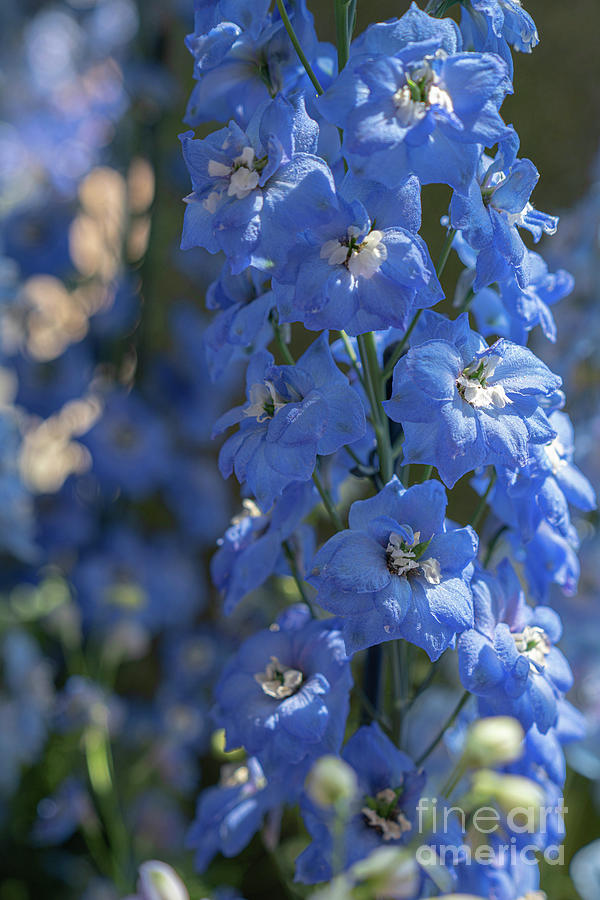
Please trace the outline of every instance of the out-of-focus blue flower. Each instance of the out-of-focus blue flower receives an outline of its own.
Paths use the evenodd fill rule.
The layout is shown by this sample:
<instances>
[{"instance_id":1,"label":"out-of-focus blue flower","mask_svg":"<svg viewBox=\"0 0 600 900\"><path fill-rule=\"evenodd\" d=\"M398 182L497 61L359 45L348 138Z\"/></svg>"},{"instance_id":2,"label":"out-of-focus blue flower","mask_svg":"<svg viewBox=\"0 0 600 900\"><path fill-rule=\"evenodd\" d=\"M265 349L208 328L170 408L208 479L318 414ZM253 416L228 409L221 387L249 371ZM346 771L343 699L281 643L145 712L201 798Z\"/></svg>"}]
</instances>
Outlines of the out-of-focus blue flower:
<instances>
[{"instance_id":1,"label":"out-of-focus blue flower","mask_svg":"<svg viewBox=\"0 0 600 900\"><path fill-rule=\"evenodd\" d=\"M476 272L473 287L475 292L494 282L503 282L515 276L520 288L526 288L532 278L529 269L531 256L520 236L518 228L525 228L531 232L535 241L539 241L543 233L555 234L558 222L557 218L535 210L529 199L540 175L530 160L516 158L519 144L518 138L514 132L502 142L495 159L482 155L478 164L478 172L466 191L455 191L450 208L450 222L455 229L460 230L471 247L477 251Z\"/></svg>"},{"instance_id":2,"label":"out-of-focus blue flower","mask_svg":"<svg viewBox=\"0 0 600 900\"><path fill-rule=\"evenodd\" d=\"M346 869L382 846L399 848L417 838L420 833L422 841L434 846L436 838L421 833L421 813L416 813L426 780L424 770L417 770L412 760L386 737L376 723L355 732L344 748L341 758L357 772L358 793L341 833L335 818L341 811L319 808L304 795L301 802L302 817L313 840L296 861L296 879L305 884L330 880L337 866ZM460 836L453 821L449 818L445 839L448 843ZM425 895L426 888L417 893L402 893L397 896L410 897Z\"/></svg>"},{"instance_id":3,"label":"out-of-focus blue flower","mask_svg":"<svg viewBox=\"0 0 600 900\"><path fill-rule=\"evenodd\" d=\"M209 547L213 547L216 540L227 525L231 503L227 488L222 479L215 479L214 461L192 455L178 456L177 461L163 490L165 501L176 517L181 531L187 541Z\"/></svg>"},{"instance_id":4,"label":"out-of-focus blue flower","mask_svg":"<svg viewBox=\"0 0 600 900\"><path fill-rule=\"evenodd\" d=\"M282 543L291 539L303 519L319 501L313 483L297 482L289 485L275 502L273 509L265 515L252 501L245 501L244 510L233 522L218 542L219 548L211 560L211 574L214 584L224 594L224 613L229 614L248 593L263 584L270 575L276 572L287 573L289 569ZM306 548L302 532L291 540L296 550L311 549L313 542ZM298 569L303 573L310 561L304 553Z\"/></svg>"},{"instance_id":5,"label":"out-of-focus blue flower","mask_svg":"<svg viewBox=\"0 0 600 900\"><path fill-rule=\"evenodd\" d=\"M285 775L289 766L326 753L337 753L342 741L349 707L349 693L352 683L349 662L337 619L312 620L306 606L298 605L290 608L279 617L275 625L247 639L225 669L215 691L217 701L215 717L226 733L226 750L244 746L250 754L257 756L267 771Z\"/></svg>"},{"instance_id":6,"label":"out-of-focus blue flower","mask_svg":"<svg viewBox=\"0 0 600 900\"><path fill-rule=\"evenodd\" d=\"M71 576L76 589L85 627L105 634L124 621L134 621L150 633L191 621L204 602L205 588L194 562L173 536L165 535L146 540L134 531L123 527L116 527L107 532L102 543L83 553Z\"/></svg>"},{"instance_id":7,"label":"out-of-focus blue flower","mask_svg":"<svg viewBox=\"0 0 600 900\"><path fill-rule=\"evenodd\" d=\"M309 580L318 590L317 601L326 609L342 618L344 639L349 653L400 636L424 648L431 659L437 659L459 633L473 624L473 611L469 583L477 550L477 537L471 528L448 530L445 522L446 494L440 482L432 480L405 490L395 476L381 492L371 499L354 502L349 513L350 529L337 533L317 553Z\"/></svg>"},{"instance_id":8,"label":"out-of-focus blue flower","mask_svg":"<svg viewBox=\"0 0 600 900\"><path fill-rule=\"evenodd\" d=\"M9 628L3 636L0 645L0 659L2 663L2 687L0 691L0 755L2 759L0 770L0 802L11 795L18 787L21 767L34 763L42 752L46 739L54 697L54 691L51 664L42 655L34 638L25 631L18 628ZM5 814L0 805L0 815Z\"/></svg>"},{"instance_id":9,"label":"out-of-focus blue flower","mask_svg":"<svg viewBox=\"0 0 600 900\"><path fill-rule=\"evenodd\" d=\"M475 627L461 634L458 641L459 668L462 682L469 691L480 698L480 707L485 714L514 716L527 730L535 723L540 732L546 733L557 721L559 699L572 686L572 674L565 658L555 645L561 636L562 628L559 616L550 607L539 606L532 608L526 605L523 592L512 567L505 560L499 568L497 580L481 571L474 576L472 586L475 611Z\"/></svg>"},{"instance_id":10,"label":"out-of-focus blue flower","mask_svg":"<svg viewBox=\"0 0 600 900\"><path fill-rule=\"evenodd\" d=\"M0 445L1 449L0 462L0 547L21 560L32 562L38 554L34 541L35 524L33 500L23 481L19 466L19 458L21 443L15 412L6 407L0 414Z\"/></svg>"},{"instance_id":11,"label":"out-of-focus blue flower","mask_svg":"<svg viewBox=\"0 0 600 900\"><path fill-rule=\"evenodd\" d=\"M301 321L311 330L344 329L350 336L393 326L404 329L415 309L433 305L444 296L426 245L409 227L420 221L419 185L415 178L409 178L401 188L391 192L379 184L360 184L359 179L349 178L342 187L336 206L332 206L331 216L324 225L304 231L290 251L286 263L274 272L273 287L282 322Z\"/></svg>"},{"instance_id":12,"label":"out-of-focus blue flower","mask_svg":"<svg viewBox=\"0 0 600 900\"><path fill-rule=\"evenodd\" d=\"M184 158L191 176L193 191L187 198L181 247L205 247L211 254L223 250L234 273L240 273L250 265L269 270L273 260L280 259L294 242L296 234L307 226L324 218L333 199L333 177L325 162L317 155L318 125L307 115L302 97L292 103L279 96L256 112L245 132L233 120L228 127L215 132L203 140L193 139L192 131L181 135Z\"/></svg>"},{"instance_id":13,"label":"out-of-focus blue flower","mask_svg":"<svg viewBox=\"0 0 600 900\"><path fill-rule=\"evenodd\" d=\"M365 414L360 398L334 363L328 343L328 335L324 332L305 352L295 365L274 366L272 355L265 351L256 354L249 363L246 379L248 402L243 406L234 408L219 419L214 430L215 435L240 422L240 429L224 443L219 456L219 467L224 477L229 477L234 471L239 481L247 484L263 510L268 510L276 498L293 481L308 481L312 476L318 455L326 456L361 438L365 431Z\"/></svg>"},{"instance_id":14,"label":"out-of-focus blue flower","mask_svg":"<svg viewBox=\"0 0 600 900\"><path fill-rule=\"evenodd\" d=\"M462 43L458 28L452 20L430 18L413 3L401 19L372 25L353 43L349 63L319 101L319 106L326 118L344 130L344 152L353 171L393 188L410 174L416 174L422 184L446 183L465 193L475 173L482 146L491 146L510 133L498 114L498 107L510 87L506 65L495 54L461 53Z\"/></svg>"},{"instance_id":15,"label":"out-of-focus blue flower","mask_svg":"<svg viewBox=\"0 0 600 900\"><path fill-rule=\"evenodd\" d=\"M436 466L445 484L451 488L465 472L487 464L522 465L527 464L531 445L549 442L555 435L541 404L561 386L561 379L555 375L528 349L501 339L489 347L478 334L469 329L467 313L452 321L426 310L414 332L410 349L394 368L392 398L383 404L389 418L402 424L405 434L404 450L406 463L422 463Z\"/></svg>"},{"instance_id":16,"label":"out-of-focus blue flower","mask_svg":"<svg viewBox=\"0 0 600 900\"><path fill-rule=\"evenodd\" d=\"M108 493L122 492L128 496L138 499L152 492L166 479L172 465L170 439L163 422L136 392L127 393L120 389L114 389L108 395L100 418L82 439L92 455L94 472L104 490Z\"/></svg>"},{"instance_id":17,"label":"out-of-focus blue flower","mask_svg":"<svg viewBox=\"0 0 600 900\"><path fill-rule=\"evenodd\" d=\"M89 827L100 827L89 794L81 780L74 776L68 776L59 786L56 792L52 796L43 798L37 805L37 818L32 829L32 838L35 844L42 845L54 845L64 843L80 826Z\"/></svg>"}]
</instances>

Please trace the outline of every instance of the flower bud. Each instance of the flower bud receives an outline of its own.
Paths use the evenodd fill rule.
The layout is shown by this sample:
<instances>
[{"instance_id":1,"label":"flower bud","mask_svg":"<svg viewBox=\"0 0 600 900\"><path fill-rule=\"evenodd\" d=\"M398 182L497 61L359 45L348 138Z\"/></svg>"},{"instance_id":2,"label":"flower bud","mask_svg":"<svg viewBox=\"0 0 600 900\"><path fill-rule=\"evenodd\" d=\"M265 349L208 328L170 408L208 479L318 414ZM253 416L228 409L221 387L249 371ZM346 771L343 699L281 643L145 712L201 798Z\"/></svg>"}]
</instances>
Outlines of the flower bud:
<instances>
[{"instance_id":1,"label":"flower bud","mask_svg":"<svg viewBox=\"0 0 600 900\"><path fill-rule=\"evenodd\" d=\"M522 776L501 774L488 770L479 770L473 774L471 797L475 804L487 802L491 800L495 801L501 810L508 818L509 827L522 832L533 832L539 819L540 808L544 802L544 793L541 787L532 780Z\"/></svg>"},{"instance_id":2,"label":"flower bud","mask_svg":"<svg viewBox=\"0 0 600 900\"><path fill-rule=\"evenodd\" d=\"M413 855L407 849L397 849L390 847L382 847L375 850L367 857L354 865L351 870L351 874L361 885L368 884L374 897L392 897L396 900L408 900L413 897L418 889L420 878L420 871Z\"/></svg>"},{"instance_id":3,"label":"flower bud","mask_svg":"<svg viewBox=\"0 0 600 900\"><path fill-rule=\"evenodd\" d=\"M307 777L306 788L308 794L315 804L324 809L337 806L341 803L349 803L356 794L358 785L356 775L353 769L340 758L332 755L326 755L319 758L312 767Z\"/></svg>"},{"instance_id":4,"label":"flower bud","mask_svg":"<svg viewBox=\"0 0 600 900\"><path fill-rule=\"evenodd\" d=\"M506 716L497 716L478 720L469 729L466 740L463 755L464 762L471 767L505 765L518 759L522 755L524 734L523 728L516 719Z\"/></svg>"},{"instance_id":5,"label":"flower bud","mask_svg":"<svg viewBox=\"0 0 600 900\"><path fill-rule=\"evenodd\" d=\"M139 866L139 878L137 888L137 900L189 900L189 895L185 886L173 868L165 863L155 860L150 860Z\"/></svg>"}]
</instances>

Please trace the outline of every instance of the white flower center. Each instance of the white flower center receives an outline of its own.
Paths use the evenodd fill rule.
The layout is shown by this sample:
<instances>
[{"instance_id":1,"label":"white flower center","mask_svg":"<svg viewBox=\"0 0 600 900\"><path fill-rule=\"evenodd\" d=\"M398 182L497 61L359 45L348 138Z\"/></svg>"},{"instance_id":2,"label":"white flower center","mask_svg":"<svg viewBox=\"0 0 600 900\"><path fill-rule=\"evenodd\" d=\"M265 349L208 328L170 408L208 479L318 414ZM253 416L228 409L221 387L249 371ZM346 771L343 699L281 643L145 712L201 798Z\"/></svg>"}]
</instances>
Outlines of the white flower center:
<instances>
[{"instance_id":1,"label":"white flower center","mask_svg":"<svg viewBox=\"0 0 600 900\"><path fill-rule=\"evenodd\" d=\"M363 240L359 242L359 230L354 226L349 226L347 233L347 237L341 241L331 239L321 246L320 257L327 260L330 265L344 265L355 278L363 277L369 279L380 269L381 265L387 258L387 248L383 240L384 236L382 232L378 230L370 231Z\"/></svg>"},{"instance_id":2,"label":"white flower center","mask_svg":"<svg viewBox=\"0 0 600 900\"><path fill-rule=\"evenodd\" d=\"M472 363L461 372L457 380L457 386L460 396L468 403L475 408L503 408L512 402L507 396L501 383L489 384L488 379L492 377L501 357L490 355Z\"/></svg>"},{"instance_id":3,"label":"white flower center","mask_svg":"<svg viewBox=\"0 0 600 900\"><path fill-rule=\"evenodd\" d=\"M259 518L264 515L254 500L245 497L242 501L242 511L232 517L231 522L234 525L240 524L244 520L248 518Z\"/></svg>"},{"instance_id":4,"label":"white flower center","mask_svg":"<svg viewBox=\"0 0 600 900\"><path fill-rule=\"evenodd\" d=\"M243 149L241 154L235 158L232 167L215 160L208 160L208 173L210 177L219 178L229 178L229 184L227 188L227 195L242 200L258 187L259 181L259 173L254 149L248 146ZM204 207L210 212L214 213L223 192L213 191L204 200Z\"/></svg>"},{"instance_id":5,"label":"white flower center","mask_svg":"<svg viewBox=\"0 0 600 900\"><path fill-rule=\"evenodd\" d=\"M402 537L395 532L391 532L389 536L386 551L388 568L393 574L401 576L420 570L428 583L438 585L441 581L441 568L438 560L434 558L420 559L419 554L420 532L414 532L412 543L408 544Z\"/></svg>"},{"instance_id":6,"label":"white flower center","mask_svg":"<svg viewBox=\"0 0 600 900\"><path fill-rule=\"evenodd\" d=\"M250 392L249 404L244 411L244 416L254 418L260 423L274 417L278 410L284 407L287 401L279 394L272 382L267 380L263 383L258 383L251 386Z\"/></svg>"},{"instance_id":7,"label":"white flower center","mask_svg":"<svg viewBox=\"0 0 600 900\"><path fill-rule=\"evenodd\" d=\"M271 657L271 661L267 665L265 671L254 675L256 682L260 684L265 694L279 700L284 699L296 693L302 684L303 680L303 675L301 671L284 665L275 657Z\"/></svg>"},{"instance_id":8,"label":"white flower center","mask_svg":"<svg viewBox=\"0 0 600 900\"><path fill-rule=\"evenodd\" d=\"M423 64L406 78L407 83L397 90L393 97L396 110L396 117L402 126L407 128L413 126L425 116L429 108L436 106L447 112L452 113L454 109L451 96L442 86L438 77L426 59ZM438 51L435 56L444 56L444 51Z\"/></svg>"},{"instance_id":9,"label":"white flower center","mask_svg":"<svg viewBox=\"0 0 600 900\"><path fill-rule=\"evenodd\" d=\"M558 436L549 443L550 444L545 445L544 450L551 467L553 474L556 475L560 469L568 465L566 458L565 460L566 451Z\"/></svg>"},{"instance_id":10,"label":"white flower center","mask_svg":"<svg viewBox=\"0 0 600 900\"><path fill-rule=\"evenodd\" d=\"M366 805L360 810L368 826L380 831L384 841L398 840L408 831L412 830L412 825L403 812L397 808L400 794L389 787L376 794L374 798L365 798L370 805Z\"/></svg>"},{"instance_id":11,"label":"white flower center","mask_svg":"<svg viewBox=\"0 0 600 900\"><path fill-rule=\"evenodd\" d=\"M531 666L534 670L545 667L546 657L550 652L551 648L551 643L547 635L543 629L538 626L526 626L521 633L514 633L513 636L517 650L522 654L529 658Z\"/></svg>"}]
</instances>

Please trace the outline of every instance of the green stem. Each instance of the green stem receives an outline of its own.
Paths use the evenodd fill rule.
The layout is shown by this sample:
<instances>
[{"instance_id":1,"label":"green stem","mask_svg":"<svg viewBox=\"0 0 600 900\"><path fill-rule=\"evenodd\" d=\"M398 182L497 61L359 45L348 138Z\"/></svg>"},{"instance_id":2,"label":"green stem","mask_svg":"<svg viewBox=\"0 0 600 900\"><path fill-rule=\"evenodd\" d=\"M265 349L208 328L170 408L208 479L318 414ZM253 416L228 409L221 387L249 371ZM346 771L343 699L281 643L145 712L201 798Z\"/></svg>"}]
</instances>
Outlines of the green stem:
<instances>
[{"instance_id":1,"label":"green stem","mask_svg":"<svg viewBox=\"0 0 600 900\"><path fill-rule=\"evenodd\" d=\"M496 470L492 469L489 482L486 489L479 502L472 519L471 525L475 531L477 528L481 522L483 516L487 505L487 501L496 480Z\"/></svg>"},{"instance_id":2,"label":"green stem","mask_svg":"<svg viewBox=\"0 0 600 900\"><path fill-rule=\"evenodd\" d=\"M382 407L383 393L383 384L379 367L374 336L373 332L369 332L358 337L358 344L368 397L371 408L372 422L377 441L380 471L383 482L386 485L393 475L394 468L392 451L387 417Z\"/></svg>"},{"instance_id":3,"label":"green stem","mask_svg":"<svg viewBox=\"0 0 600 900\"><path fill-rule=\"evenodd\" d=\"M336 37L338 57L338 71L341 71L347 63L349 54L349 29L348 0L335 0L335 11Z\"/></svg>"},{"instance_id":4,"label":"green stem","mask_svg":"<svg viewBox=\"0 0 600 900\"><path fill-rule=\"evenodd\" d=\"M441 795L448 798L454 790L458 783L464 775L466 771L466 767L463 759L461 758L452 772L444 786L440 792Z\"/></svg>"},{"instance_id":5,"label":"green stem","mask_svg":"<svg viewBox=\"0 0 600 900\"><path fill-rule=\"evenodd\" d=\"M276 342L279 348L281 354L286 364L291 365L295 365L295 361L290 351L288 346L284 340L279 323L275 321L272 321L272 325Z\"/></svg>"},{"instance_id":6,"label":"green stem","mask_svg":"<svg viewBox=\"0 0 600 900\"><path fill-rule=\"evenodd\" d=\"M465 296L462 302L458 308L458 315L468 310L469 307L475 295L475 292L471 286Z\"/></svg>"},{"instance_id":7,"label":"green stem","mask_svg":"<svg viewBox=\"0 0 600 900\"><path fill-rule=\"evenodd\" d=\"M118 886L126 892L130 887L126 873L128 858L128 837L120 811L114 788L114 767L106 722L88 727L84 735L84 749L90 784L97 801L113 855L114 877Z\"/></svg>"},{"instance_id":8,"label":"green stem","mask_svg":"<svg viewBox=\"0 0 600 900\"><path fill-rule=\"evenodd\" d=\"M392 708L392 728L393 738L398 746L402 746L402 733L403 719L408 693L408 648L405 640L396 640L389 643L393 689Z\"/></svg>"},{"instance_id":9,"label":"green stem","mask_svg":"<svg viewBox=\"0 0 600 900\"><path fill-rule=\"evenodd\" d=\"M358 359L355 352L348 335L343 329L339 333L352 367L355 371L363 388L365 388L365 383L363 375L358 365Z\"/></svg>"},{"instance_id":10,"label":"green stem","mask_svg":"<svg viewBox=\"0 0 600 900\"><path fill-rule=\"evenodd\" d=\"M471 696L469 692L465 690L458 703L446 721L433 741L429 745L425 751L420 755L416 761L417 766L420 766L429 756L439 744L448 728L453 724L462 709Z\"/></svg>"},{"instance_id":11,"label":"green stem","mask_svg":"<svg viewBox=\"0 0 600 900\"><path fill-rule=\"evenodd\" d=\"M315 469L312 476L322 501L333 524L337 531L342 531L344 528L341 518L335 505L327 489L324 485L317 470Z\"/></svg>"},{"instance_id":12,"label":"green stem","mask_svg":"<svg viewBox=\"0 0 600 900\"><path fill-rule=\"evenodd\" d=\"M284 0L276 0L278 9L285 28L301 62L318 95L322 95L324 91L307 58L303 51L285 8Z\"/></svg>"},{"instance_id":13,"label":"green stem","mask_svg":"<svg viewBox=\"0 0 600 900\"><path fill-rule=\"evenodd\" d=\"M499 528L491 539L488 545L484 559L483 565L485 569L489 565L492 555L499 540L504 532L508 530L508 525L503 525Z\"/></svg>"},{"instance_id":14,"label":"green stem","mask_svg":"<svg viewBox=\"0 0 600 900\"><path fill-rule=\"evenodd\" d=\"M415 327L419 320L423 310L419 309L415 314L404 335L398 344L384 369L383 376L384 383L387 382L393 373L393 370L401 355ZM445 239L436 268L436 274L439 279L442 275L450 254L453 240L457 229L449 228Z\"/></svg>"},{"instance_id":15,"label":"green stem","mask_svg":"<svg viewBox=\"0 0 600 900\"><path fill-rule=\"evenodd\" d=\"M424 471L421 479L421 483L425 482L431 478L434 467L435 466L431 465L426 467Z\"/></svg>"},{"instance_id":16,"label":"green stem","mask_svg":"<svg viewBox=\"0 0 600 900\"><path fill-rule=\"evenodd\" d=\"M288 540L282 541L282 547L289 564L291 573L299 592L301 599L309 608L313 618L316 618L316 613L312 603L306 592L304 585L304 580L299 571L295 555L291 546Z\"/></svg>"}]
</instances>

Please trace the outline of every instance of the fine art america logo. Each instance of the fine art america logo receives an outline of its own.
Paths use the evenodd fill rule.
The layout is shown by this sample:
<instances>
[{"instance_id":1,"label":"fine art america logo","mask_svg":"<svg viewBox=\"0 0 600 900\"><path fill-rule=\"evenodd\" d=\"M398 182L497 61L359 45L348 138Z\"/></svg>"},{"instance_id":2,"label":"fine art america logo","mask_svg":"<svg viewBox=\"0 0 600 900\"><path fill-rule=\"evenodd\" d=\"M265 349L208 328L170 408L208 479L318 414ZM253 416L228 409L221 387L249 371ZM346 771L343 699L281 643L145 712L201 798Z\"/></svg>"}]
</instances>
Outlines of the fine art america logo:
<instances>
[{"instance_id":1,"label":"fine art america logo","mask_svg":"<svg viewBox=\"0 0 600 900\"><path fill-rule=\"evenodd\" d=\"M520 863L533 866L539 862L540 854L549 865L564 865L564 846L559 842L562 838L564 816L568 811L560 797L555 806L516 806L501 811L491 806L480 806L473 809L441 804L437 797L423 796L416 809L418 835L428 835L428 839L416 849L416 860L424 869L441 864L451 866L477 864L497 867L514 866Z\"/></svg>"}]
</instances>

